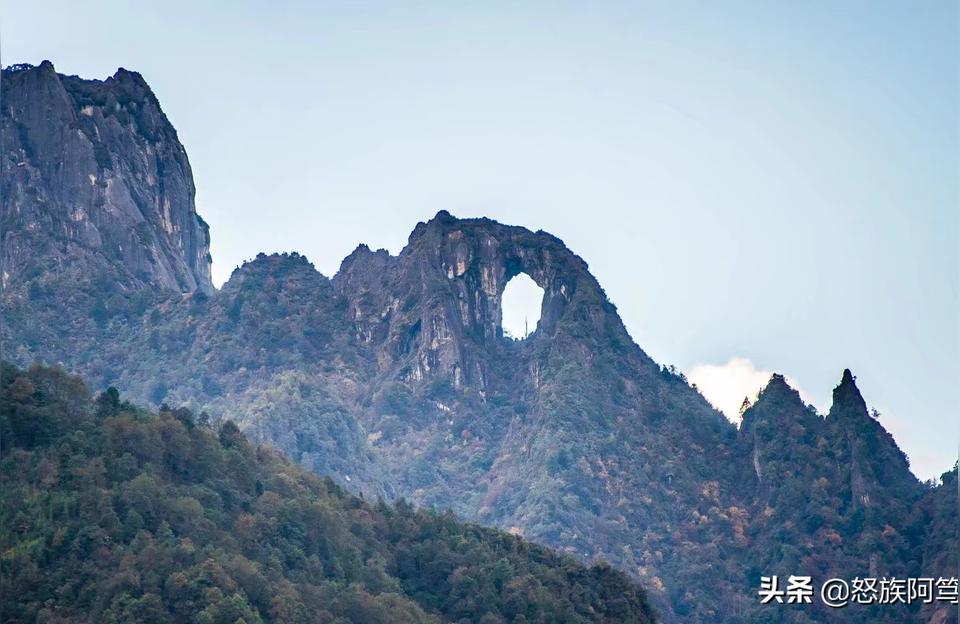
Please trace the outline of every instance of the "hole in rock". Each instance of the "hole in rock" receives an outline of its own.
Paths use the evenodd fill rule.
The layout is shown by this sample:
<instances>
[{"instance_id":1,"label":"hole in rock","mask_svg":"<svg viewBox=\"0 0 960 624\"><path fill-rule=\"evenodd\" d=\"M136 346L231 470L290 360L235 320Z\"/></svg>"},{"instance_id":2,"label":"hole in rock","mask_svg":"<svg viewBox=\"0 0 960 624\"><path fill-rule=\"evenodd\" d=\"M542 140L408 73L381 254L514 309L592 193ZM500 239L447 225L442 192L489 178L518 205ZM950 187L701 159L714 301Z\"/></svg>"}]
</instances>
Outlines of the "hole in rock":
<instances>
[{"instance_id":1,"label":"hole in rock","mask_svg":"<svg viewBox=\"0 0 960 624\"><path fill-rule=\"evenodd\" d=\"M501 326L505 337L517 340L522 340L535 330L540 319L544 294L544 290L534 282L530 276L524 273L519 273L506 284L502 297L501 312Z\"/></svg>"}]
</instances>

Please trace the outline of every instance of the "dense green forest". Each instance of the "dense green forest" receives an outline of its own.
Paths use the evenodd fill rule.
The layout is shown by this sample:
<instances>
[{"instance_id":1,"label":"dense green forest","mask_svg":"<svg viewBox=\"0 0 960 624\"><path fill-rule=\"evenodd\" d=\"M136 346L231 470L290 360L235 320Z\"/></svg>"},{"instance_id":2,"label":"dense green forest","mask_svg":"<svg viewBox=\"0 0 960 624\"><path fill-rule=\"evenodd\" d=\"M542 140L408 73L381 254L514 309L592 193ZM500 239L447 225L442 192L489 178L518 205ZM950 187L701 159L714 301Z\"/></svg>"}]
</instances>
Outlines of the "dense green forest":
<instances>
[{"instance_id":1,"label":"dense green forest","mask_svg":"<svg viewBox=\"0 0 960 624\"><path fill-rule=\"evenodd\" d=\"M450 513L419 511L405 503L369 503L347 493L328 479L306 472L269 447L252 445L229 419L215 431L204 414L164 407L155 415L121 400L115 389L92 398L83 381L55 368L34 367L26 371L4 364L0 381L0 441L0 554L3 622L44 622L251 624L258 622L484 622L653 622L643 591L621 573L601 563L590 567L506 533L460 522Z\"/></svg>"}]
</instances>

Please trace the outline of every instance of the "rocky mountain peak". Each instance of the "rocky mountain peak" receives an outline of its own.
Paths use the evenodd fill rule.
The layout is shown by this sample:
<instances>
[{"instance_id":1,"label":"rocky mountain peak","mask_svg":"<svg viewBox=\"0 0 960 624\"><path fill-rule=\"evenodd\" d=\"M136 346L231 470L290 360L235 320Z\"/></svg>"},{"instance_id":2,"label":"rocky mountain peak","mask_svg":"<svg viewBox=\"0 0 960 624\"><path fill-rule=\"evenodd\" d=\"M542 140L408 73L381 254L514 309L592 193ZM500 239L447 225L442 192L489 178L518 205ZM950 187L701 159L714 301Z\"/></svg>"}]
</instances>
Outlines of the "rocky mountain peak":
<instances>
[{"instance_id":1,"label":"rocky mountain peak","mask_svg":"<svg viewBox=\"0 0 960 624\"><path fill-rule=\"evenodd\" d=\"M787 396L803 405L802 401L798 392L787 381L784 375L778 373L774 373L760 394L759 399L762 400L766 399L769 400L775 397Z\"/></svg>"},{"instance_id":2,"label":"rocky mountain peak","mask_svg":"<svg viewBox=\"0 0 960 624\"><path fill-rule=\"evenodd\" d=\"M482 390L490 377L487 356L501 351L505 340L501 324L503 291L509 281L523 272L544 290L540 321L529 342L533 343L575 330L580 336L601 341L631 344L617 314L585 263L558 238L547 233L503 224L484 218L458 218L443 210L431 219L416 226L398 257L360 245L343 263L333 281L336 291L350 301L350 315L362 339L379 350L381 366L396 368L400 377L416 379L441 378L453 380L455 387L468 382Z\"/></svg>"},{"instance_id":3,"label":"rocky mountain peak","mask_svg":"<svg viewBox=\"0 0 960 624\"><path fill-rule=\"evenodd\" d=\"M849 469L851 499L853 504L868 507L876 503L882 491L903 493L901 499L909 500L906 495L914 485L907 457L897 445L893 437L876 418L872 417L850 370L845 369L840 384L833 390L833 402L827 417L827 423L838 454Z\"/></svg>"},{"instance_id":4,"label":"rocky mountain peak","mask_svg":"<svg viewBox=\"0 0 960 624\"><path fill-rule=\"evenodd\" d=\"M371 250L368 245L361 243L343 261L334 279L342 282L346 281L354 283L362 280L361 274L382 271L391 260L391 256L386 249Z\"/></svg>"},{"instance_id":5,"label":"rocky mountain peak","mask_svg":"<svg viewBox=\"0 0 960 624\"><path fill-rule=\"evenodd\" d=\"M186 152L152 92L139 74L122 69L104 81L59 75L48 60L38 66L16 65L2 71L4 106L1 112L3 173L0 212L4 235L3 246L4 284L11 289L25 285L40 257L53 261L45 275L81 284L108 281L127 291L145 288L181 292L212 292L208 227L195 211L193 178Z\"/></svg>"},{"instance_id":6,"label":"rocky mountain peak","mask_svg":"<svg viewBox=\"0 0 960 624\"><path fill-rule=\"evenodd\" d=\"M115 73L108 81L114 80L123 83L129 83L136 84L143 87L148 91L150 91L149 87L140 73L135 71L128 70L120 66Z\"/></svg>"},{"instance_id":7,"label":"rocky mountain peak","mask_svg":"<svg viewBox=\"0 0 960 624\"><path fill-rule=\"evenodd\" d=\"M829 416L838 417L848 417L859 416L868 417L868 411L866 403L856 383L855 378L849 369L844 369L840 383L833 391L833 400Z\"/></svg>"},{"instance_id":8,"label":"rocky mountain peak","mask_svg":"<svg viewBox=\"0 0 960 624\"><path fill-rule=\"evenodd\" d=\"M459 220L446 210L439 210L433 217L425 222L418 222L408 238L408 247L412 246L420 239L428 235L429 232L435 232L441 230L445 226L454 225Z\"/></svg>"},{"instance_id":9,"label":"rocky mountain peak","mask_svg":"<svg viewBox=\"0 0 960 624\"><path fill-rule=\"evenodd\" d=\"M742 433L749 431L755 426L758 419L771 419L779 426L789 425L789 421L804 421L812 418L820 419L803 401L798 391L789 385L784 375L775 372L759 394L756 402L744 412L741 428Z\"/></svg>"},{"instance_id":10,"label":"rocky mountain peak","mask_svg":"<svg viewBox=\"0 0 960 624\"><path fill-rule=\"evenodd\" d=\"M764 493L769 498L777 493L770 488L775 478L778 487L782 484L782 480L795 469L806 472L819 462L818 441L824 429L824 420L810 407L805 405L798 391L790 386L782 374L774 374L759 395L757 401L743 413L743 419L738 435L738 444L741 461L747 461ZM784 471L784 465L792 467Z\"/></svg>"},{"instance_id":11,"label":"rocky mountain peak","mask_svg":"<svg viewBox=\"0 0 960 624\"><path fill-rule=\"evenodd\" d=\"M841 382L838 388L851 388L856 389L856 385L855 381L856 379L849 368L845 368L842 374Z\"/></svg>"},{"instance_id":12,"label":"rocky mountain peak","mask_svg":"<svg viewBox=\"0 0 960 624\"><path fill-rule=\"evenodd\" d=\"M235 269L227 283L234 283L241 282L247 279L259 277L282 277L292 274L315 275L322 277L316 270L314 266L307 257L296 252L286 252L284 253L260 253L252 260L246 261L240 266Z\"/></svg>"}]
</instances>

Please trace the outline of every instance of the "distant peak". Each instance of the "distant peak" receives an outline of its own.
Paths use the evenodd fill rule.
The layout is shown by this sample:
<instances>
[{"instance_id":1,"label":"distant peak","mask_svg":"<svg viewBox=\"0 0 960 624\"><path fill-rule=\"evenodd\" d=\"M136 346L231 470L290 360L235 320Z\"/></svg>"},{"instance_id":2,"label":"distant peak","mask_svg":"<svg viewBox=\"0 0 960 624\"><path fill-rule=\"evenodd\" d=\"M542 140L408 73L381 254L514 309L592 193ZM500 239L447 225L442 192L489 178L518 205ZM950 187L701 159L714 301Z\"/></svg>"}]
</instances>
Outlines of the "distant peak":
<instances>
[{"instance_id":1,"label":"distant peak","mask_svg":"<svg viewBox=\"0 0 960 624\"><path fill-rule=\"evenodd\" d=\"M29 63L24 63L14 64L3 68L3 73L7 75L18 74L22 74L34 77L39 77L43 80L58 80L58 75L52 63L48 60L44 60L39 65L35 66Z\"/></svg>"},{"instance_id":2,"label":"distant peak","mask_svg":"<svg viewBox=\"0 0 960 624\"><path fill-rule=\"evenodd\" d=\"M408 245L412 244L416 241L422 238L429 232L437 232L443 225L452 223L458 220L446 210L439 210L435 216L425 222L423 221L418 222L408 238Z\"/></svg>"},{"instance_id":3,"label":"distant peak","mask_svg":"<svg viewBox=\"0 0 960 624\"><path fill-rule=\"evenodd\" d=\"M261 252L252 260L244 263L245 266L255 267L260 266L301 266L313 268L313 265L306 256L294 251L295 252L281 252L267 253Z\"/></svg>"},{"instance_id":4,"label":"distant peak","mask_svg":"<svg viewBox=\"0 0 960 624\"><path fill-rule=\"evenodd\" d=\"M348 258L360 256L380 254L383 253L389 253L384 249L380 249L375 252L371 249L369 245L365 243L360 243L348 256Z\"/></svg>"},{"instance_id":5,"label":"distant peak","mask_svg":"<svg viewBox=\"0 0 960 624\"><path fill-rule=\"evenodd\" d=\"M765 389L769 389L779 387L792 389L786 380L785 376L779 373L773 373L765 388Z\"/></svg>"},{"instance_id":6,"label":"distant peak","mask_svg":"<svg viewBox=\"0 0 960 624\"><path fill-rule=\"evenodd\" d=\"M767 394L778 393L776 394L788 393L792 395L796 395L798 401L800 399L799 392L789 384L784 375L779 373L773 373L766 385L761 392L761 396Z\"/></svg>"},{"instance_id":7,"label":"distant peak","mask_svg":"<svg viewBox=\"0 0 960 624\"><path fill-rule=\"evenodd\" d=\"M373 253L369 246L365 243L361 243L342 261L345 263L349 261L353 261L363 256L369 255Z\"/></svg>"},{"instance_id":8,"label":"distant peak","mask_svg":"<svg viewBox=\"0 0 960 624\"><path fill-rule=\"evenodd\" d=\"M848 393L849 392L856 393L859 397L860 393L855 382L855 378L850 370L851 369L845 369L842 375L841 382L834 391L835 397L838 392Z\"/></svg>"},{"instance_id":9,"label":"distant peak","mask_svg":"<svg viewBox=\"0 0 960 624\"><path fill-rule=\"evenodd\" d=\"M855 378L850 369L844 369L840 383L833 391L833 404L830 411L833 414L850 411L866 414L867 410L866 404L858 387L855 382Z\"/></svg>"},{"instance_id":10,"label":"distant peak","mask_svg":"<svg viewBox=\"0 0 960 624\"><path fill-rule=\"evenodd\" d=\"M382 248L374 251L365 243L360 243L341 263L338 274L348 272L353 268L357 266L367 266L371 261L380 264L390 259L390 254L387 250Z\"/></svg>"},{"instance_id":11,"label":"distant peak","mask_svg":"<svg viewBox=\"0 0 960 624\"><path fill-rule=\"evenodd\" d=\"M784 375L779 373L773 373L766 386L762 389L754 406L761 406L767 404L787 405L805 410L805 405L799 393L796 389L789 385Z\"/></svg>"},{"instance_id":12,"label":"distant peak","mask_svg":"<svg viewBox=\"0 0 960 624\"><path fill-rule=\"evenodd\" d=\"M146 84L146 82L141 74L138 72L119 67L112 77L119 81L133 81Z\"/></svg>"},{"instance_id":13,"label":"distant peak","mask_svg":"<svg viewBox=\"0 0 960 624\"><path fill-rule=\"evenodd\" d=\"M740 432L742 437L755 440L758 435L760 439L770 440L785 428L797 422L811 432L821 425L821 420L812 408L806 405L797 390L789 385L785 376L781 374L773 374L765 387L761 390L756 401L743 411Z\"/></svg>"},{"instance_id":14,"label":"distant peak","mask_svg":"<svg viewBox=\"0 0 960 624\"><path fill-rule=\"evenodd\" d=\"M284 279L293 276L305 277L309 279L319 278L323 280L328 279L319 273L307 257L296 252L268 253L261 252L254 259L245 261L233 271L229 279L224 285L222 290L229 291L251 282L256 283L261 279L267 277L278 279Z\"/></svg>"},{"instance_id":15,"label":"distant peak","mask_svg":"<svg viewBox=\"0 0 960 624\"><path fill-rule=\"evenodd\" d=\"M133 71L120 67L114 74L106 80L106 84L112 84L136 100L149 99L159 106L159 104L148 83L139 72Z\"/></svg>"}]
</instances>

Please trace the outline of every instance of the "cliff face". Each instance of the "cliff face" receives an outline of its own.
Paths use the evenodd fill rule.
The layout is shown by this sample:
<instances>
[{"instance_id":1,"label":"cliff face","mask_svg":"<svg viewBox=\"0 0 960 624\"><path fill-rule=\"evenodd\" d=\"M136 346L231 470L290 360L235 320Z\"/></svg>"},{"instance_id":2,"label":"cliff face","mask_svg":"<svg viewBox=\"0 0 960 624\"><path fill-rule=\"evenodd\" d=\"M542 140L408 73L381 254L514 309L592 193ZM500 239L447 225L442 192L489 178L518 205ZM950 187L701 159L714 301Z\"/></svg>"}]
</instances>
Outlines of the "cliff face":
<instances>
[{"instance_id":1,"label":"cliff face","mask_svg":"<svg viewBox=\"0 0 960 624\"><path fill-rule=\"evenodd\" d=\"M760 575L922 576L929 561L942 565L930 543L956 549L956 540L945 537L951 490L926 488L911 475L904 455L868 411L850 372L844 373L828 417L818 415L777 375L736 429L678 373L657 364L634 343L586 263L554 236L484 219L458 219L444 211L416 227L399 255L359 246L329 280L299 254L261 256L239 268L219 292L209 287L206 228L193 211L189 166L175 135L139 76L122 71L104 83L63 77L44 67L4 73L6 127L3 169L5 289L0 327L7 357L20 364L61 362L101 387L111 384L144 403L189 406L216 419L231 418L255 441L272 443L295 461L369 496L404 497L420 505L452 509L465 518L501 527L589 560L600 556L644 581L665 622L916 622L920 611L852 609L835 612L760 607L755 599ZM544 289L541 320L532 335L520 341L504 337L500 322L504 287L522 271Z\"/></svg>"},{"instance_id":2,"label":"cliff face","mask_svg":"<svg viewBox=\"0 0 960 624\"><path fill-rule=\"evenodd\" d=\"M208 230L194 209L194 183L185 150L150 89L139 74L122 69L103 82L58 75L49 61L36 67L17 66L3 71L3 103L0 119L3 133L0 220L3 236L3 284L12 289L39 270L82 283L107 276L122 289L153 288L181 292L212 292Z\"/></svg>"},{"instance_id":3,"label":"cliff face","mask_svg":"<svg viewBox=\"0 0 960 624\"><path fill-rule=\"evenodd\" d=\"M428 222L417 225L403 251L395 258L383 251L373 252L362 244L344 261L333 282L336 293L346 299L359 341L373 346L381 372L406 380L451 379L455 388L473 386L484 392L497 376L489 358L508 350L512 343L504 340L501 324L503 291L510 280L522 272L529 276L544 290L541 320L526 344L541 344L569 334L574 325L598 339L631 345L628 334L586 264L553 235L481 219L458 219L443 210ZM652 366L652 361L634 347L637 362Z\"/></svg>"}]
</instances>

